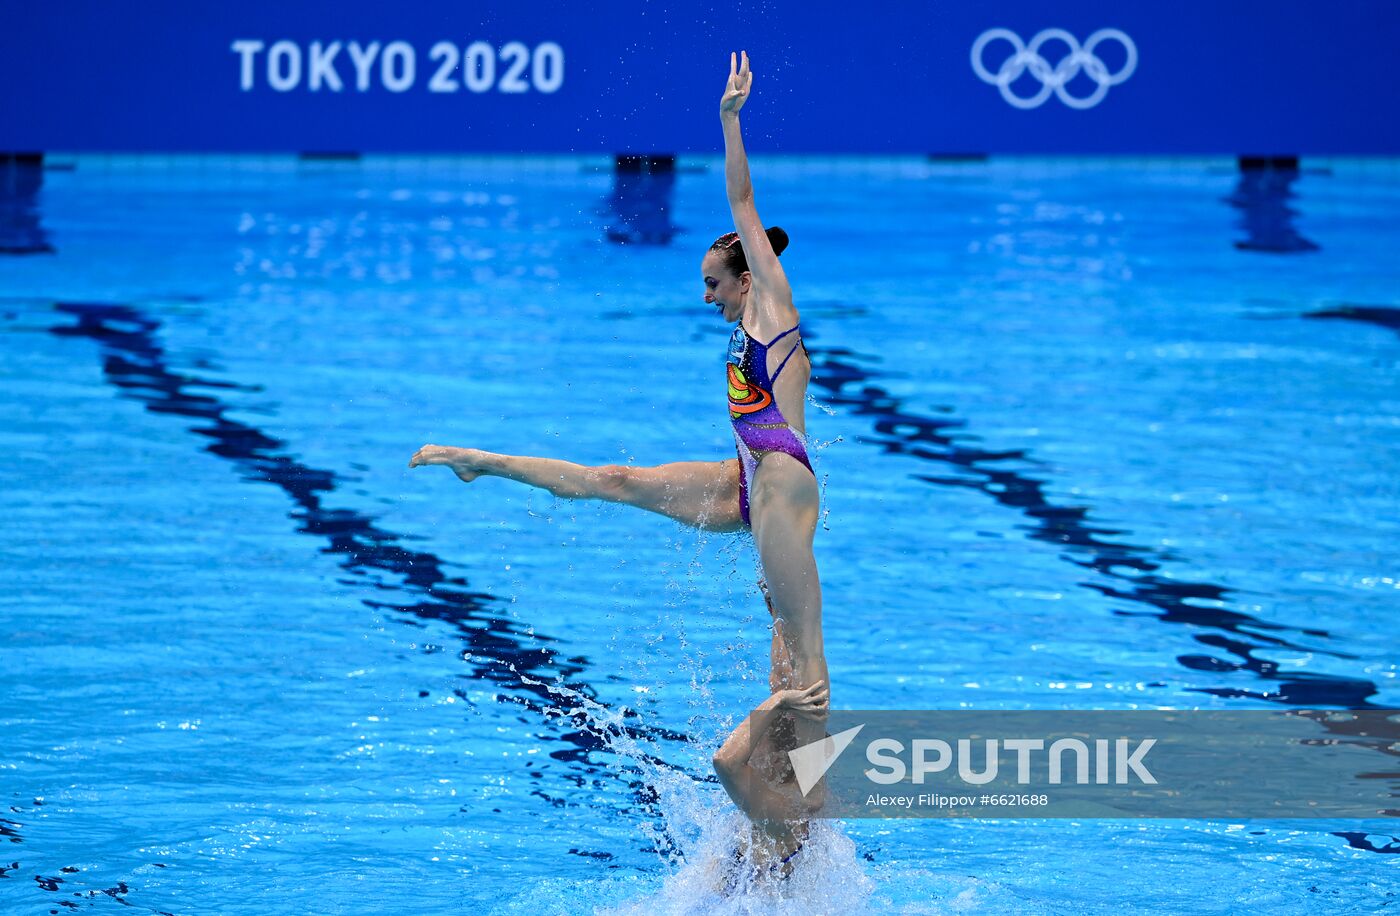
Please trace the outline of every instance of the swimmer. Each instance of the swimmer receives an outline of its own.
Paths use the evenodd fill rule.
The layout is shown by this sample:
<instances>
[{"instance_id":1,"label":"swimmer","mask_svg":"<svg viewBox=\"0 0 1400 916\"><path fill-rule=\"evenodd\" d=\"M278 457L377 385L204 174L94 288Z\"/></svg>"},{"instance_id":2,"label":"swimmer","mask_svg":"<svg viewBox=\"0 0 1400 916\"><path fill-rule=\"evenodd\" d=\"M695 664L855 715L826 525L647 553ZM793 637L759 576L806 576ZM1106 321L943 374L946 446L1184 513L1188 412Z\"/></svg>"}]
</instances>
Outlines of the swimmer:
<instances>
[{"instance_id":1,"label":"swimmer","mask_svg":"<svg viewBox=\"0 0 1400 916\"><path fill-rule=\"evenodd\" d=\"M739 66L731 53L731 71L719 106L726 152L725 169L728 201L736 230L717 238L701 260L704 300L735 326L728 345L726 372L729 414L738 458L721 461L682 461L647 468L618 465L586 466L552 458L502 455L477 449L424 445L412 458L408 466L445 465L466 483L487 475L518 481L568 499L596 499L629 504L710 532L751 530L762 569L764 592L792 661L788 688L806 688L828 679L822 630L822 595L812 546L819 513L819 490L805 446L805 400L811 370L788 280L778 258L789 237L779 228L764 229L757 213L738 114L749 95L752 79L746 52ZM798 721L799 745L820 739L822 726L802 717Z\"/></svg>"},{"instance_id":2,"label":"swimmer","mask_svg":"<svg viewBox=\"0 0 1400 916\"><path fill-rule=\"evenodd\" d=\"M713 757L713 766L726 792L750 821L749 829L739 837L729 854L715 864L713 876L716 890L728 896L747 882L789 878L808 837L810 819L821 806L824 795L815 788L806 797L800 792L788 752L799 746L795 724L806 720L821 729L828 714L828 695L825 682L818 682L803 690L786 689L775 692L749 714L730 735Z\"/></svg>"}]
</instances>

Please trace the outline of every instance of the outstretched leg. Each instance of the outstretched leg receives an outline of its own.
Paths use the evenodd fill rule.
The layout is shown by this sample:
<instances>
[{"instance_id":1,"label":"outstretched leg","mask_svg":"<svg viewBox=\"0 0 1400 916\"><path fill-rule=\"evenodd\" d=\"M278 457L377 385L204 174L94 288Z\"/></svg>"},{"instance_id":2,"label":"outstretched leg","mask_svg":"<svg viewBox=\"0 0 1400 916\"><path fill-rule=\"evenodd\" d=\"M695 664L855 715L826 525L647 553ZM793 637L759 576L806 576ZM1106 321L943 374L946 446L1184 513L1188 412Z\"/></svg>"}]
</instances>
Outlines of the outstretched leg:
<instances>
[{"instance_id":1,"label":"outstretched leg","mask_svg":"<svg viewBox=\"0 0 1400 916\"><path fill-rule=\"evenodd\" d=\"M822 595L812 546L819 512L817 484L811 472L790 456L780 452L763 456L754 475L750 515L771 610L780 621L781 633L786 643L792 689L801 689L828 678L822 630ZM824 724L798 716L798 743L804 744L820 739L824 733Z\"/></svg>"},{"instance_id":2,"label":"outstretched leg","mask_svg":"<svg viewBox=\"0 0 1400 916\"><path fill-rule=\"evenodd\" d=\"M408 466L448 465L460 479L467 483L482 475L503 477L546 490L559 498L594 499L623 503L651 511L703 530L732 531L742 528L739 507L739 471L737 459L714 462L677 462L651 467L637 467L620 465L586 466L558 459L503 455L479 450L425 445L413 457Z\"/></svg>"}]
</instances>

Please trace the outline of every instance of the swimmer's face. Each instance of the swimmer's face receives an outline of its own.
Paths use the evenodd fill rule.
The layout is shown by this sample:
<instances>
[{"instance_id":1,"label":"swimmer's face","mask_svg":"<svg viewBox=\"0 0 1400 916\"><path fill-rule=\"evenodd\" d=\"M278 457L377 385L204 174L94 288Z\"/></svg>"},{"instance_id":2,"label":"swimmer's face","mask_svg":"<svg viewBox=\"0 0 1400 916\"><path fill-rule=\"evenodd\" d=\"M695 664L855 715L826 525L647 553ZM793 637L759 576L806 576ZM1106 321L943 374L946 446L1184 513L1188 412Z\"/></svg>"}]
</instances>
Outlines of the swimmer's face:
<instances>
[{"instance_id":1,"label":"swimmer's face","mask_svg":"<svg viewBox=\"0 0 1400 916\"><path fill-rule=\"evenodd\" d=\"M745 300L750 288L751 274L747 271L737 276L730 270L718 252L710 251L705 255L701 265L702 280L704 287L704 302L715 306L727 322L735 322L741 317Z\"/></svg>"}]
</instances>

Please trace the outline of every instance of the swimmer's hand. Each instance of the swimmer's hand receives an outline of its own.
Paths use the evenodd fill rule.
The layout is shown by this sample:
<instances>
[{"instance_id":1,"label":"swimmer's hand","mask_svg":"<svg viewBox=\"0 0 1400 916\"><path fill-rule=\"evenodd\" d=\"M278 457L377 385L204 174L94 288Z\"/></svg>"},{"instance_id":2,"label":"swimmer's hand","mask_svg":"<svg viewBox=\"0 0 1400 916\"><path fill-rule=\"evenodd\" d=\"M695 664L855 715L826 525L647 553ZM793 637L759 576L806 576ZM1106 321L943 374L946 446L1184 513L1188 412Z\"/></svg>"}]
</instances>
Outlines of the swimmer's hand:
<instances>
[{"instance_id":1,"label":"swimmer's hand","mask_svg":"<svg viewBox=\"0 0 1400 916\"><path fill-rule=\"evenodd\" d=\"M736 56L731 52L731 70L725 92L721 101L721 114L731 113L736 115L742 107L749 94L752 82L752 74L749 69L749 65L746 50L742 54L742 64L736 67Z\"/></svg>"},{"instance_id":2,"label":"swimmer's hand","mask_svg":"<svg viewBox=\"0 0 1400 916\"><path fill-rule=\"evenodd\" d=\"M826 681L818 681L804 689L783 690L776 694L778 707L788 709L802 717L823 722L829 716L829 689Z\"/></svg>"},{"instance_id":3,"label":"swimmer's hand","mask_svg":"<svg viewBox=\"0 0 1400 916\"><path fill-rule=\"evenodd\" d=\"M428 465L447 465L463 482L471 482L483 473L482 466L473 459L481 454L478 450L439 446L430 444L422 447L414 454L409 463L410 468Z\"/></svg>"}]
</instances>

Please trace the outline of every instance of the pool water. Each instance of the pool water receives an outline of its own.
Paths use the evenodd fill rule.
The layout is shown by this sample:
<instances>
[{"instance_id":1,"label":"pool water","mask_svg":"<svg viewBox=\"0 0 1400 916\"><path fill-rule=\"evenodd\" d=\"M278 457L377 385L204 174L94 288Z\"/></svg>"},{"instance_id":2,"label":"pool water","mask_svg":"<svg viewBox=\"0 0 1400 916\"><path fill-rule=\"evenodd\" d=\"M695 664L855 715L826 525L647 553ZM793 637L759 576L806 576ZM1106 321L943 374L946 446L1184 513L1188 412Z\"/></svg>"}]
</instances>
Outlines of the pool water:
<instances>
[{"instance_id":1,"label":"pool water","mask_svg":"<svg viewBox=\"0 0 1400 916\"><path fill-rule=\"evenodd\" d=\"M1386 821L902 820L824 823L791 885L722 902L706 895L703 871L736 827L708 763L723 734L766 694L768 617L755 588L752 545L612 504L570 502L493 478L464 485L443 468L406 469L424 442L625 465L734 457L721 380L728 328L702 300L699 257L729 226L718 159L683 159L676 175L619 177L599 158L361 160L54 156L10 212L8 230L52 251L0 257L0 414L4 664L0 668L0 908L7 912L293 913L578 912L1239 913L1372 912L1396 905L1400 831ZM761 216L793 237L784 257L814 365L807 419L826 511L817 538L834 706L851 709L1397 708L1400 513L1400 163L1308 160L1298 174L1241 175L1232 160L938 160L757 158L753 168Z\"/></svg>"}]
</instances>

